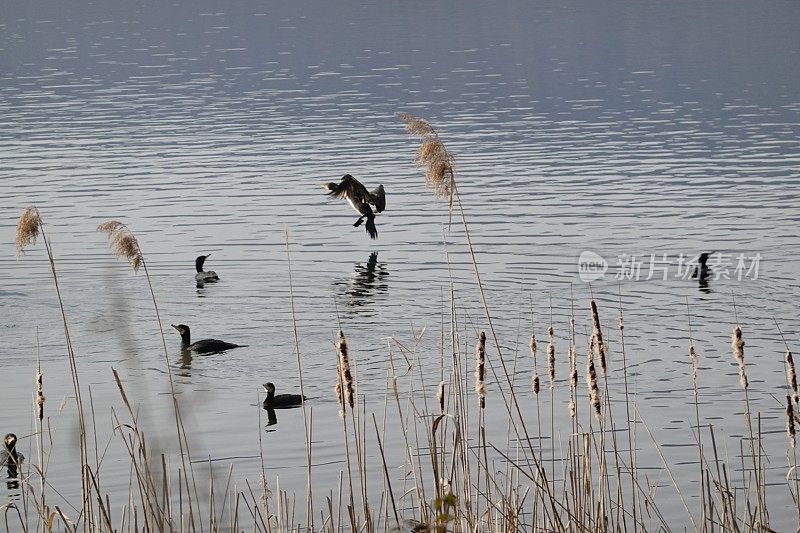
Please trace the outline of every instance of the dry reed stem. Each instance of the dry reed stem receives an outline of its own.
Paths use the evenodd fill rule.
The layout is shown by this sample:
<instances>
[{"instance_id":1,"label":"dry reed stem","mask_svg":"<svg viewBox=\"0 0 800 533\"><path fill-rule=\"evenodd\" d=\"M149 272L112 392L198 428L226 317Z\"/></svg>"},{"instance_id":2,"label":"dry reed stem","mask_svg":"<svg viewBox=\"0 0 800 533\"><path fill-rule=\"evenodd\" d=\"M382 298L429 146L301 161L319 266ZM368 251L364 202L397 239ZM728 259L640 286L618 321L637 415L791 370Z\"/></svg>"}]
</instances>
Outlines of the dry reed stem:
<instances>
[{"instance_id":1,"label":"dry reed stem","mask_svg":"<svg viewBox=\"0 0 800 533\"><path fill-rule=\"evenodd\" d=\"M732 338L732 344L733 354L739 365L739 374L741 387L746 390L749 386L749 382L746 373L744 354L744 349L745 343L742 337L742 332L739 326L736 326L733 331Z\"/></svg>"},{"instance_id":2,"label":"dry reed stem","mask_svg":"<svg viewBox=\"0 0 800 533\"><path fill-rule=\"evenodd\" d=\"M555 348L553 342L553 329L552 325L550 325L547 332L548 334L548 344L547 348L548 362L548 370L549 384L550 390L553 390L555 385Z\"/></svg>"},{"instance_id":3,"label":"dry reed stem","mask_svg":"<svg viewBox=\"0 0 800 533\"><path fill-rule=\"evenodd\" d=\"M341 380L341 387L344 394L344 399L351 409L354 409L354 401L353 380L350 368L347 343L344 333L340 329L338 336L337 348L339 357L339 368ZM336 394L339 394L338 389ZM340 405L344 405L342 402Z\"/></svg>"},{"instance_id":4,"label":"dry reed stem","mask_svg":"<svg viewBox=\"0 0 800 533\"><path fill-rule=\"evenodd\" d=\"M593 329L593 334L602 372L606 374L607 370L606 361L606 348L603 339L597 306L595 301L593 298L590 303L591 309Z\"/></svg>"},{"instance_id":5,"label":"dry reed stem","mask_svg":"<svg viewBox=\"0 0 800 533\"><path fill-rule=\"evenodd\" d=\"M41 223L41 218L38 209L34 206L28 206L23 212L18 221L16 235L16 246L18 254L22 255L26 246L30 244L35 244L36 240L39 235Z\"/></svg>"},{"instance_id":6,"label":"dry reed stem","mask_svg":"<svg viewBox=\"0 0 800 533\"><path fill-rule=\"evenodd\" d=\"M116 255L128 259L134 271L137 272L143 261L143 256L139 247L138 242L126 225L118 221L110 220L99 225L97 230L107 234L113 251Z\"/></svg>"},{"instance_id":7,"label":"dry reed stem","mask_svg":"<svg viewBox=\"0 0 800 533\"><path fill-rule=\"evenodd\" d=\"M799 398L798 394L798 390L797 377L794 363L792 354L788 349L786 354L787 374L787 382L791 390L792 398L796 404L800 398Z\"/></svg>"},{"instance_id":8,"label":"dry reed stem","mask_svg":"<svg viewBox=\"0 0 800 533\"><path fill-rule=\"evenodd\" d=\"M791 448L795 448L796 444L796 434L794 418L794 412L792 399L790 395L786 395L787 405L786 409L787 421L787 435L788 433Z\"/></svg>"},{"instance_id":9,"label":"dry reed stem","mask_svg":"<svg viewBox=\"0 0 800 533\"><path fill-rule=\"evenodd\" d=\"M486 354L485 350L486 334L481 330L476 348L475 390L479 398L479 404L481 409L485 409L485 397L486 393L485 384L485 358Z\"/></svg>"}]
</instances>

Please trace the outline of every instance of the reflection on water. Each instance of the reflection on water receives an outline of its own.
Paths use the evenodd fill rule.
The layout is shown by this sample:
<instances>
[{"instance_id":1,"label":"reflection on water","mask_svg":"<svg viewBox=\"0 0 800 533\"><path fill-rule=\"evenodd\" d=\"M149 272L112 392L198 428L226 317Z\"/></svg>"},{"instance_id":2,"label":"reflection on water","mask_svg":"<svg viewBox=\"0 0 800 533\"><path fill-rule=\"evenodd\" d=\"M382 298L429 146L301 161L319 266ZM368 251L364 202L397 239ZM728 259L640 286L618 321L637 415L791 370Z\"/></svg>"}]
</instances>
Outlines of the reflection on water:
<instances>
[{"instance_id":1,"label":"reflection on water","mask_svg":"<svg viewBox=\"0 0 800 533\"><path fill-rule=\"evenodd\" d=\"M190 370L192 364L193 358L192 351L182 346L180 353L179 369L184 370ZM186 372L180 374L187 377L191 375L190 373Z\"/></svg>"},{"instance_id":2,"label":"reflection on water","mask_svg":"<svg viewBox=\"0 0 800 533\"><path fill-rule=\"evenodd\" d=\"M264 406L264 410L266 411L267 415L267 419L266 428L273 425L277 425L278 421L275 409L270 407Z\"/></svg>"},{"instance_id":3,"label":"reflection on water","mask_svg":"<svg viewBox=\"0 0 800 533\"><path fill-rule=\"evenodd\" d=\"M385 294L388 290L387 278L389 274L386 262L378 262L378 251L370 253L367 263L356 263L352 276L348 279L334 282L337 295L344 299L346 306L355 312L357 308L365 306L371 303L375 296Z\"/></svg>"},{"instance_id":4,"label":"reflection on water","mask_svg":"<svg viewBox=\"0 0 800 533\"><path fill-rule=\"evenodd\" d=\"M698 280L698 287L700 292L707 294L712 293L709 285L710 277L712 273L707 264L710 254L707 252L702 252L697 259L697 266L693 269L692 278Z\"/></svg>"}]
</instances>

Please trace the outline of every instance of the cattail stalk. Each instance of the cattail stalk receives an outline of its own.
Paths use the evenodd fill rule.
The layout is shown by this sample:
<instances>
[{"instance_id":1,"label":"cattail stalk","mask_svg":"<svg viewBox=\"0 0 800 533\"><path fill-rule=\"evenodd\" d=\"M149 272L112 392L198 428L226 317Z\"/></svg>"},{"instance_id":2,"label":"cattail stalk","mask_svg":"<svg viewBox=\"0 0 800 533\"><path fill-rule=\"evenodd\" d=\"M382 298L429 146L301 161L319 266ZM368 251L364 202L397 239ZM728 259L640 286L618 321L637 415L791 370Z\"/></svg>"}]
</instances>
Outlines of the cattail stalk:
<instances>
[{"instance_id":1,"label":"cattail stalk","mask_svg":"<svg viewBox=\"0 0 800 533\"><path fill-rule=\"evenodd\" d=\"M535 335L532 335L529 345L534 364L534 368L532 380L532 388L534 393L538 395L540 391L540 378L538 374L537 355L537 347L538 349L537 341Z\"/></svg>"},{"instance_id":2,"label":"cattail stalk","mask_svg":"<svg viewBox=\"0 0 800 533\"><path fill-rule=\"evenodd\" d=\"M786 395L787 405L786 409L787 421L787 435L788 433L791 448L795 448L796 444L796 434L794 418L794 411L792 399L790 395Z\"/></svg>"},{"instance_id":3,"label":"cattail stalk","mask_svg":"<svg viewBox=\"0 0 800 533\"><path fill-rule=\"evenodd\" d=\"M742 337L742 332L739 326L736 326L733 331L732 338L732 344L733 354L739 365L739 371L740 383L743 389L747 390L749 386L749 382L746 373L744 354L744 349L745 343Z\"/></svg>"},{"instance_id":4,"label":"cattail stalk","mask_svg":"<svg viewBox=\"0 0 800 533\"><path fill-rule=\"evenodd\" d=\"M797 377L794 363L792 353L788 349L786 354L787 376L787 382L789 386L791 395L796 404L800 399L798 395L798 390Z\"/></svg>"},{"instance_id":5,"label":"cattail stalk","mask_svg":"<svg viewBox=\"0 0 800 533\"><path fill-rule=\"evenodd\" d=\"M597 306L595 300L593 299L590 301L593 329L594 344L596 348L602 373L605 375L607 371L606 356L606 348L603 339Z\"/></svg>"},{"instance_id":6,"label":"cattail stalk","mask_svg":"<svg viewBox=\"0 0 800 533\"><path fill-rule=\"evenodd\" d=\"M486 394L485 383L485 359L486 355L485 348L486 337L485 333L481 330L476 348L475 390L479 399L479 405L481 409L485 409L485 398Z\"/></svg>"},{"instance_id":7,"label":"cattail stalk","mask_svg":"<svg viewBox=\"0 0 800 533\"><path fill-rule=\"evenodd\" d=\"M350 367L347 343L344 333L340 330L338 334L337 348L339 359L338 371L339 371L339 381L337 384L337 396L340 400L340 404L344 409L345 401L352 411L354 407L354 397L353 380Z\"/></svg>"},{"instance_id":8,"label":"cattail stalk","mask_svg":"<svg viewBox=\"0 0 800 533\"><path fill-rule=\"evenodd\" d=\"M553 342L553 333L554 333L552 325L550 325L547 332L548 334L548 344L547 348L548 362L548 368L549 386L552 391L555 385L555 348Z\"/></svg>"}]
</instances>

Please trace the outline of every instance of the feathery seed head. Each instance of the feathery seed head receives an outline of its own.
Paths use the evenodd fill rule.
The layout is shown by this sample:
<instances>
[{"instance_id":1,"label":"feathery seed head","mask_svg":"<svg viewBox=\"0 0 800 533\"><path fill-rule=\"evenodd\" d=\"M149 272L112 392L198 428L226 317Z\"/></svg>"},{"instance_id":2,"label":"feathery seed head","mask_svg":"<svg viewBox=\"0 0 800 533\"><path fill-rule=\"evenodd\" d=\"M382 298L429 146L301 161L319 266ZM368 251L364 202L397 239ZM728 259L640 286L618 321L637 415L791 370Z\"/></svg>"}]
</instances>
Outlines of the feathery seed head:
<instances>
[{"instance_id":1,"label":"feathery seed head","mask_svg":"<svg viewBox=\"0 0 800 533\"><path fill-rule=\"evenodd\" d=\"M143 262L143 257L136 238L125 224L115 220L110 220L99 225L97 230L107 234L112 249L116 255L128 259L134 271L137 272Z\"/></svg>"},{"instance_id":2,"label":"feathery seed head","mask_svg":"<svg viewBox=\"0 0 800 533\"><path fill-rule=\"evenodd\" d=\"M38 210L35 206L28 206L22 213L18 221L16 235L16 246L18 254L22 255L27 244L35 244L37 238L40 232L41 222L41 217Z\"/></svg>"}]
</instances>

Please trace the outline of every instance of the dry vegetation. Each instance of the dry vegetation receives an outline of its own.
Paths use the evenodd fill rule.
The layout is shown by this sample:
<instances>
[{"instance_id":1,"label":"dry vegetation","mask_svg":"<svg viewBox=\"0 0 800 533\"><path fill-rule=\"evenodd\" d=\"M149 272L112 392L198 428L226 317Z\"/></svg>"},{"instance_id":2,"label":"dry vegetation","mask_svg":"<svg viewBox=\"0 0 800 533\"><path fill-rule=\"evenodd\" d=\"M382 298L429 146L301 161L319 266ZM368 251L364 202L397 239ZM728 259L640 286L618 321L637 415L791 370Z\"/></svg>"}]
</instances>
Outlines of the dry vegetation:
<instances>
[{"instance_id":1,"label":"dry vegetation","mask_svg":"<svg viewBox=\"0 0 800 533\"><path fill-rule=\"evenodd\" d=\"M312 487L311 428L306 429L308 481L304 517L295 516L294 496L272 491L262 469L257 485L231 486L231 472L223 482L195 471L181 412L164 346L179 450L178 458L153 453L117 371L111 370L124 408L112 410L116 444L128 456L132 476L127 495L106 492L101 481L101 461L91 452L93 411L85 408L66 315L62 315L79 425L82 500L71 514L49 503L52 490L47 481L52 426L44 412L45 393L42 373L36 373L37 456L26 463L20 475L22 500L3 505L7 531L367 531L673 531L671 520L663 516L646 473L637 467L636 424L647 429L628 390L622 303L618 311L619 345L613 349L622 366L609 367L610 346L603 333L600 308L594 299L571 317L567 348L556 347L552 319L548 326L547 363L551 415L549 431L542 425L536 335L530 335L530 358L511 361L501 352L481 285L477 263L473 261L489 332L471 330L454 301L450 301L449 342L442 341L441 379L426 383L421 374L396 373L394 359L398 351L413 368L417 349L390 340L385 398L368 403L358 394L357 363L341 330L336 341L335 390L341 417L344 464L338 487ZM697 451L699 497L690 506L665 459L663 469L675 484L675 493L664 497L680 499L686 509L686 520L695 531L770 531L760 417L754 426L750 410L742 328L734 326L731 355L739 363L747 434L739 465L729 465L720 452L712 424L701 419L697 352L689 323L688 351L695 408L693 430ZM470 253L475 257L457 190L453 158L428 122L407 114L399 114L409 133L423 137L416 161L426 168L426 183L460 210ZM794 363L788 345L785 360L786 384L775 384L780 397L786 396L786 488L796 504L799 492L795 438L798 395ZM16 241L20 253L40 236L44 241L59 302L58 275L39 211L28 207L20 219ZM98 228L109 235L113 251L129 260L134 270L147 265L137 240L124 224L112 220ZM576 320L588 327L585 366L578 363ZM494 412L505 416L506 432L492 433L485 417L487 402ZM620 372L625 386L622 397L613 398L608 382L611 372ZM569 405L556 407L552 391L562 383L569 388ZM396 421L402 440L387 441L386 418ZM532 374L532 383L514 383L515 370L525 365ZM559 360L567 361L563 382L556 381ZM156 298L149 284L159 329L161 325ZM321 507L312 493L329 494ZM401 471L390 459L398 455L404 458ZM435 397L434 409L428 410L427 394ZM580 385L579 368L584 368L585 388ZM535 395L519 394L532 386ZM741 469L734 480L732 468Z\"/></svg>"}]
</instances>

